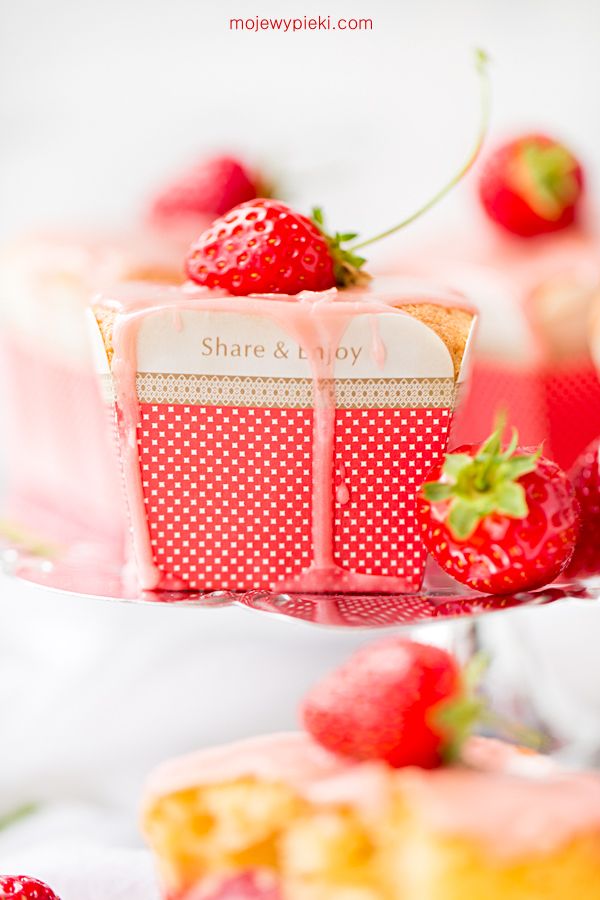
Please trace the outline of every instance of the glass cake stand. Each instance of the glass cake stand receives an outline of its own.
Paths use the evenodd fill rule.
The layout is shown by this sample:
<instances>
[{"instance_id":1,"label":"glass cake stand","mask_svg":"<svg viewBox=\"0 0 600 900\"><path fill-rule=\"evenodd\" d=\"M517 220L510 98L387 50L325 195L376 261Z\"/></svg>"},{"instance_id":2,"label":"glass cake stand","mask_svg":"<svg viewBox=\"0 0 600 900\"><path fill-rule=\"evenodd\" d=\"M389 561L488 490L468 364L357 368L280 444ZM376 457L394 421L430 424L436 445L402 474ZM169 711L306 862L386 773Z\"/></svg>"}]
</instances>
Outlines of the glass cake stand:
<instances>
[{"instance_id":1,"label":"glass cake stand","mask_svg":"<svg viewBox=\"0 0 600 900\"><path fill-rule=\"evenodd\" d=\"M510 609L546 605L562 600L581 601L595 599L600 593L593 585L579 582L556 583L535 591L498 596L481 594L459 585L430 562L422 590L416 593L400 594L281 593L267 590L238 591L224 590L202 592L150 591L141 590L130 573L111 564L101 546L88 543L74 544L60 554L45 552L40 542L33 551L21 544L4 540L0 545L0 571L15 578L51 590L93 598L129 602L167 604L173 607L197 607L205 609L233 605L314 625L343 628L385 628L401 626L419 626L435 621L480 617Z\"/></svg>"},{"instance_id":2,"label":"glass cake stand","mask_svg":"<svg viewBox=\"0 0 600 900\"><path fill-rule=\"evenodd\" d=\"M230 609L232 615L254 613L254 631L262 632L266 643L293 640L311 656L327 635L336 636L351 652L358 642L389 631L407 633L412 637L450 648L464 662L477 653L483 653L488 663L481 685L491 707L505 719L517 721L543 735L547 748L572 764L600 765L600 689L597 698L587 693L585 683L572 680L585 671L587 679L600 684L600 669L595 636L600 630L600 582L556 583L532 592L501 596L483 595L461 587L430 564L422 591L411 594L296 594L265 591L157 592L141 591L132 577L111 565L99 547L86 543L72 545L61 555L46 555L41 544L32 549L6 541L0 548L0 571L5 579L68 597L106 600L173 609ZM217 621L213 626L199 630L198 642L209 640L208 632L221 634ZM286 639L280 629L292 623L303 630ZM251 623L239 623L243 632ZM306 631L317 626L318 634Z\"/></svg>"}]
</instances>

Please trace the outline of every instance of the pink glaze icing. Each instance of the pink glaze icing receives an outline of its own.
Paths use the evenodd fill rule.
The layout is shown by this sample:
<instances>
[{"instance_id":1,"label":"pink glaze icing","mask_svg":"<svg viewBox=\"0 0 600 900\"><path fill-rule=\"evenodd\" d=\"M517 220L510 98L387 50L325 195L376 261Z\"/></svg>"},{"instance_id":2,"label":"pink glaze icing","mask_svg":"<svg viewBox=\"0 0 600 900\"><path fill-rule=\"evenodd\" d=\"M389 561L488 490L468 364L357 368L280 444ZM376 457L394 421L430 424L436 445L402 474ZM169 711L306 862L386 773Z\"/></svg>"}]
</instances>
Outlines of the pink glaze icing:
<instances>
[{"instance_id":1,"label":"pink glaze icing","mask_svg":"<svg viewBox=\"0 0 600 900\"><path fill-rule=\"evenodd\" d=\"M422 822L433 831L442 834L476 839L497 857L508 859L531 854L545 854L565 845L578 836L593 832L600 838L600 775L590 772L566 772L548 765L544 757L522 757L515 751L507 755L504 766L491 765L483 771L464 768L448 768L426 772L416 769L407 770L398 776L401 790L406 800ZM497 763L502 759L494 753Z\"/></svg>"},{"instance_id":2,"label":"pink glaze icing","mask_svg":"<svg viewBox=\"0 0 600 900\"><path fill-rule=\"evenodd\" d=\"M385 350L376 319L379 313L407 315L396 307L401 302L432 302L471 309L459 296L451 293L444 295L416 289L408 293L391 285L373 292L358 289L341 292L335 289L319 293L306 292L294 296L276 295L233 297L223 292L187 285L180 289L131 285L101 301L103 306L118 312L114 327L112 372L115 388L124 473L129 489L133 541L143 589L184 589L185 583L165 579L155 564L147 525L136 435L139 414L136 390L138 330L145 316L171 310L176 317L183 310L228 311L271 318L303 348L311 368L314 390L314 415L312 465L312 564L296 579L274 587L280 590L374 592L403 591L404 581L395 577L356 573L341 569L334 560L333 536L334 498L334 446L335 402L331 388L337 348L350 320L359 315L368 313L372 322L374 360L381 366L385 360Z\"/></svg>"},{"instance_id":3,"label":"pink glaze icing","mask_svg":"<svg viewBox=\"0 0 600 900\"><path fill-rule=\"evenodd\" d=\"M383 369L386 359L387 353L385 344L381 336L377 316L371 316L371 326L372 357L379 369Z\"/></svg>"},{"instance_id":4,"label":"pink glaze icing","mask_svg":"<svg viewBox=\"0 0 600 900\"><path fill-rule=\"evenodd\" d=\"M351 806L367 814L385 808L394 790L399 791L414 816L435 833L451 836L462 836L482 843L488 852L502 859L551 852L581 834L600 831L600 774L562 771L552 760L494 740L473 737L466 747L464 766L443 768L431 771L414 768L393 770L383 763L356 763L338 758L319 747L306 733L283 733L259 737L218 748L208 749L161 765L152 776L146 789L145 806L150 807L158 798L189 787L226 782L245 777L287 784L312 803Z\"/></svg>"},{"instance_id":5,"label":"pink glaze icing","mask_svg":"<svg viewBox=\"0 0 600 900\"><path fill-rule=\"evenodd\" d=\"M320 780L330 778L353 769L354 764L328 752L303 732L284 732L250 738L227 745L203 750L165 762L154 771L146 786L145 805L149 807L157 798L200 784L215 784L246 777L287 783L302 794Z\"/></svg>"}]
</instances>

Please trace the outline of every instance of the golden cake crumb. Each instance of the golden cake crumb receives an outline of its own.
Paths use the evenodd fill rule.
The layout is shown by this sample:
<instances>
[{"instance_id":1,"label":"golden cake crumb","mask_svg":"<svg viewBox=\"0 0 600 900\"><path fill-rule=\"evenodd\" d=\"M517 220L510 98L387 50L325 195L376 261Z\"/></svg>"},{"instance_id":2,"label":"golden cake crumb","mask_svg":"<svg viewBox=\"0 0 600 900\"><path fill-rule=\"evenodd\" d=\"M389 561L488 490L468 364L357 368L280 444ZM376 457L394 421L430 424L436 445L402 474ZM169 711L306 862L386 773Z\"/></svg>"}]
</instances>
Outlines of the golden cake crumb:
<instances>
[{"instance_id":1,"label":"golden cake crumb","mask_svg":"<svg viewBox=\"0 0 600 900\"><path fill-rule=\"evenodd\" d=\"M473 314L466 310L456 307L452 308L432 303L398 303L398 308L424 323L434 331L446 345L451 355L454 364L455 378L459 374L473 320Z\"/></svg>"},{"instance_id":2,"label":"golden cake crumb","mask_svg":"<svg viewBox=\"0 0 600 900\"><path fill-rule=\"evenodd\" d=\"M112 338L114 323L116 316L116 312L98 306L94 308L94 314L103 339L109 365L111 365L114 352Z\"/></svg>"}]
</instances>

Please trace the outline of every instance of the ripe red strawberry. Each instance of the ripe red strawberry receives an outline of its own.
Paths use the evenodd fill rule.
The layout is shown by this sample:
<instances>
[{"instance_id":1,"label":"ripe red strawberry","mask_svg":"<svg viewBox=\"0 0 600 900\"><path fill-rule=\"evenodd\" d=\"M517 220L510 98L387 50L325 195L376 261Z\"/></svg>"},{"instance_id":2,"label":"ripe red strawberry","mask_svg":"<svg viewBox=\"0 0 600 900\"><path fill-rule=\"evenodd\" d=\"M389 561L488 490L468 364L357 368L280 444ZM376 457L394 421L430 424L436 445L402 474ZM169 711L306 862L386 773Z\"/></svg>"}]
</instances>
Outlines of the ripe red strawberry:
<instances>
[{"instance_id":1,"label":"ripe red strawberry","mask_svg":"<svg viewBox=\"0 0 600 900\"><path fill-rule=\"evenodd\" d=\"M466 696L460 669L454 657L443 649L410 641L400 637L391 637L362 648L348 662L328 676L307 695L301 710L304 727L326 750L358 760L383 760L395 767L414 765L426 768L437 767L465 734L480 709L480 704Z\"/></svg>"},{"instance_id":2,"label":"ripe red strawberry","mask_svg":"<svg viewBox=\"0 0 600 900\"><path fill-rule=\"evenodd\" d=\"M468 172L478 157L486 133L489 114L487 67L487 56L479 49L476 53L476 65L482 92L482 113L480 127L475 144L465 163L455 175L417 210L395 225L372 237L348 248L342 246L358 236L353 233L326 234L323 228L323 216L319 208L313 211L312 221L279 201L260 198L241 203L219 218L192 244L185 264L189 277L200 285L225 290L234 295L265 294L295 294L305 291L320 292L337 286L344 287L369 280L369 276L361 270L365 260L356 251L397 232L420 217L444 197Z\"/></svg>"},{"instance_id":3,"label":"ripe red strawberry","mask_svg":"<svg viewBox=\"0 0 600 900\"><path fill-rule=\"evenodd\" d=\"M20 900L59 900L58 896L44 883L36 879L26 876L0 876L0 900L5 900L5 898L20 898Z\"/></svg>"},{"instance_id":4,"label":"ripe red strawberry","mask_svg":"<svg viewBox=\"0 0 600 900\"><path fill-rule=\"evenodd\" d=\"M568 149L553 139L541 134L528 134L501 146L489 157L483 169L479 185L480 198L486 211L492 220L510 232L526 238L563 229L575 221L583 186L583 173L580 164Z\"/></svg>"},{"instance_id":5,"label":"ripe red strawberry","mask_svg":"<svg viewBox=\"0 0 600 900\"><path fill-rule=\"evenodd\" d=\"M580 508L581 530L576 545L575 552L567 570L567 574L580 577L600 574L600 438L596 438L579 456L569 474L573 483Z\"/></svg>"},{"instance_id":6,"label":"ripe red strawberry","mask_svg":"<svg viewBox=\"0 0 600 900\"><path fill-rule=\"evenodd\" d=\"M361 280L360 268L364 259L342 249L340 244L353 238L355 234L340 234L330 237L321 230L323 219L319 210L315 210L313 222L280 201L259 198L239 205L214 222L191 246L187 260L187 271L191 279L210 288L222 288L235 295L274 293L296 294L302 291L323 291L335 286Z\"/></svg>"},{"instance_id":7,"label":"ripe red strawberry","mask_svg":"<svg viewBox=\"0 0 600 900\"><path fill-rule=\"evenodd\" d=\"M199 214L204 214L212 218L222 215L234 206L258 196L259 190L264 192L259 178L245 167L243 163L233 157L223 155L212 157L202 160L166 187L155 200L151 209L151 216L157 220L167 220L175 217Z\"/></svg>"},{"instance_id":8,"label":"ripe red strawberry","mask_svg":"<svg viewBox=\"0 0 600 900\"><path fill-rule=\"evenodd\" d=\"M425 544L439 565L459 582L486 593L501 594L527 590L549 584L565 569L573 553L579 527L578 506L573 488L566 474L553 462L541 456L539 451L518 450L516 432L509 447L503 451L501 441L503 422L484 444L464 446L447 455L443 463L433 469L419 496L417 511Z\"/></svg>"}]
</instances>

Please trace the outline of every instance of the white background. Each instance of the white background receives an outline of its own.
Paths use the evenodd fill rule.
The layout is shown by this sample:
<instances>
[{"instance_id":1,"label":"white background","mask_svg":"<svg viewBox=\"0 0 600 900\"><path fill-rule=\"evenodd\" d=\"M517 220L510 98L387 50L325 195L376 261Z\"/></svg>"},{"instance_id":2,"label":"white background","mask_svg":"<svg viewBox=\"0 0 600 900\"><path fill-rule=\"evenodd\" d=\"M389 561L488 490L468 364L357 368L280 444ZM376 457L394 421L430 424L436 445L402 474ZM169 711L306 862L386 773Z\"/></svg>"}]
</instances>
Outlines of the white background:
<instances>
[{"instance_id":1,"label":"white background","mask_svg":"<svg viewBox=\"0 0 600 900\"><path fill-rule=\"evenodd\" d=\"M320 201L336 226L366 231L392 223L420 202L461 164L477 128L478 96L471 60L473 46L483 45L493 58L494 128L497 136L532 127L555 132L569 141L587 163L592 192L600 159L600 4L595 0L342 0L279 0L243 0L209 3L198 0L0 0L0 234L51 223L124 224L134 221L156 183L206 150L237 148L273 169L301 209ZM18 865L52 878L66 900L150 899L146 860L122 850L135 836L135 801L145 773L158 758L202 744L295 724L295 706L307 684L365 637L319 633L230 611L202 613L79 602L21 590L3 580L0 585L0 811L29 799L50 804L39 818L0 835L0 869ZM230 33L229 17L314 15L372 17L374 31L282 34ZM564 629L559 641L550 616L536 619L536 632L552 641L552 659L565 680L578 674L570 663L577 647L582 686L595 681L586 661L583 632ZM471 186L461 189L415 229L416 235L448 224L474 205ZM76 863L83 845L91 855L89 878ZM109 845L117 855L95 861L97 848ZM593 658L593 630L585 628ZM579 694L595 708L595 694ZM100 804L103 812L89 813L90 804ZM136 894L132 883L142 870Z\"/></svg>"},{"instance_id":2,"label":"white background","mask_svg":"<svg viewBox=\"0 0 600 900\"><path fill-rule=\"evenodd\" d=\"M216 4L196 0L52 0L4 0L0 5L0 97L1 145L0 192L3 231L56 220L118 223L132 219L156 183L205 150L237 147L276 171L294 201L304 208L321 201L335 225L366 231L394 221L446 179L462 161L475 133L478 105L471 61L473 46L484 46L493 59L495 133L542 127L565 137L589 163L599 162L600 6L595 0L322 0L222 0ZM231 16L312 15L372 17L373 32L234 33L227 28ZM428 229L470 199L466 190L429 218Z\"/></svg>"}]
</instances>

